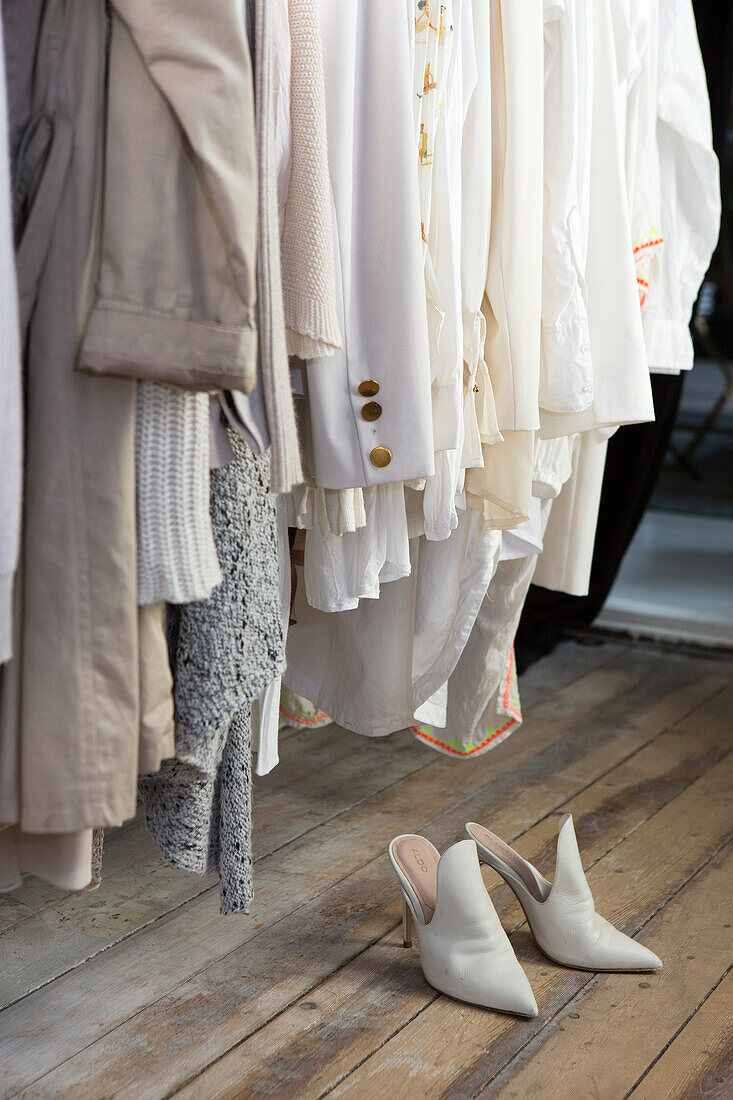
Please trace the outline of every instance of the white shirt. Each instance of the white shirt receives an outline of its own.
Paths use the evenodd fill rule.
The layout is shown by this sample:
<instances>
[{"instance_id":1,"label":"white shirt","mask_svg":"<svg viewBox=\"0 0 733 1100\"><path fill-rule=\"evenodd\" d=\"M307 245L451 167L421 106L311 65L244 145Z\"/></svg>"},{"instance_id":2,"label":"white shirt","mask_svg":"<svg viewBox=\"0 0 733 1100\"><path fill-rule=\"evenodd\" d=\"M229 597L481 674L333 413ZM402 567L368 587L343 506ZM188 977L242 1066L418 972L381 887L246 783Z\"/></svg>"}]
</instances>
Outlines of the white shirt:
<instances>
[{"instance_id":1,"label":"white shirt","mask_svg":"<svg viewBox=\"0 0 733 1100\"><path fill-rule=\"evenodd\" d=\"M540 407L558 413L583 411L593 402L593 380L587 307L586 270L590 188L590 153L593 79L592 5L582 0L565 0L560 5L549 0L545 13L544 158L544 224L542 270L542 346L539 399Z\"/></svg>"},{"instance_id":2,"label":"white shirt","mask_svg":"<svg viewBox=\"0 0 733 1100\"><path fill-rule=\"evenodd\" d=\"M664 246L660 255L656 287L652 287L643 319L649 366L654 373L675 373L692 368L694 354L688 326L694 302L718 239L721 207L718 162L713 150L708 93L690 0L660 0L659 23L659 59L656 132L661 180L661 217Z\"/></svg>"},{"instance_id":3,"label":"white shirt","mask_svg":"<svg viewBox=\"0 0 733 1100\"><path fill-rule=\"evenodd\" d=\"M597 0L593 5L593 94L588 245L586 272L588 314L592 368L592 404L581 412L563 413L542 410L542 435L546 438L597 429L607 430L622 424L653 420L654 414L632 249L625 167L625 138L627 103L627 75L613 17L613 6L618 0Z\"/></svg>"},{"instance_id":4,"label":"white shirt","mask_svg":"<svg viewBox=\"0 0 733 1100\"><path fill-rule=\"evenodd\" d=\"M657 97L659 42L659 0L637 0L626 13L628 49L626 156L626 171L632 248L635 261L640 308L647 309L650 296L656 294L661 250L664 246L664 227L661 215L661 186L656 136L657 124Z\"/></svg>"},{"instance_id":5,"label":"white shirt","mask_svg":"<svg viewBox=\"0 0 733 1100\"><path fill-rule=\"evenodd\" d=\"M491 24L489 6L486 2L473 3L473 27L477 74L477 82L469 107L463 131L462 164L462 225L461 258L463 332L463 357L466 365L464 407L464 448L462 464L465 469L483 466L482 444L489 445L501 441L492 386L484 354L486 323L481 307L487 280L491 218L491 166L492 162L491 101Z\"/></svg>"},{"instance_id":6,"label":"white shirt","mask_svg":"<svg viewBox=\"0 0 733 1100\"><path fill-rule=\"evenodd\" d=\"M464 433L464 393L461 265L462 197L461 184L463 127L477 80L476 56L473 33L472 0L456 0L451 4L440 4L441 20L450 21L453 44L435 144L435 162L433 168L433 194L427 233L426 276L431 357L435 474L428 480L424 491L423 505L426 538L446 539L457 524L456 495L463 486L462 461Z\"/></svg>"},{"instance_id":7,"label":"white shirt","mask_svg":"<svg viewBox=\"0 0 733 1100\"><path fill-rule=\"evenodd\" d=\"M487 324L486 352L500 431L535 431L539 426L538 401L541 323L543 183L543 0L489 0L491 13L492 179L491 231L485 309Z\"/></svg>"}]
</instances>

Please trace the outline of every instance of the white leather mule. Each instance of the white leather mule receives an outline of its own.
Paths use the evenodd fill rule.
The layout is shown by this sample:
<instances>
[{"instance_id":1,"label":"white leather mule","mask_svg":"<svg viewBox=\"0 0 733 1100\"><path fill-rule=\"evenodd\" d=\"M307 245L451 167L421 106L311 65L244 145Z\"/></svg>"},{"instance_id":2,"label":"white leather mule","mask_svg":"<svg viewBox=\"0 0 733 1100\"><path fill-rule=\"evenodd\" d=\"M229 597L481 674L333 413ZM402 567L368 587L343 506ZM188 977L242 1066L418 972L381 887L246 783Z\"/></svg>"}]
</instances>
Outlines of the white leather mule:
<instances>
[{"instance_id":1,"label":"white leather mule","mask_svg":"<svg viewBox=\"0 0 733 1100\"><path fill-rule=\"evenodd\" d=\"M466 823L466 832L476 842L480 859L488 864L502 876L518 898L538 946L551 960L572 968L609 971L654 971L662 968L662 962L654 953L616 928L596 912L593 898L584 873L571 814L566 814L559 820L555 879L551 884L527 861L486 828L475 823Z\"/></svg>"},{"instance_id":2,"label":"white leather mule","mask_svg":"<svg viewBox=\"0 0 733 1100\"><path fill-rule=\"evenodd\" d=\"M501 1011L534 1017L538 1010L529 982L516 957L484 885L474 840L459 841L441 855L427 839L418 835L406 834L394 838L389 847L389 856L401 885L403 904L403 930L405 946L411 946L410 919L414 923L424 975L429 984L439 991L466 1002Z\"/></svg>"}]
</instances>

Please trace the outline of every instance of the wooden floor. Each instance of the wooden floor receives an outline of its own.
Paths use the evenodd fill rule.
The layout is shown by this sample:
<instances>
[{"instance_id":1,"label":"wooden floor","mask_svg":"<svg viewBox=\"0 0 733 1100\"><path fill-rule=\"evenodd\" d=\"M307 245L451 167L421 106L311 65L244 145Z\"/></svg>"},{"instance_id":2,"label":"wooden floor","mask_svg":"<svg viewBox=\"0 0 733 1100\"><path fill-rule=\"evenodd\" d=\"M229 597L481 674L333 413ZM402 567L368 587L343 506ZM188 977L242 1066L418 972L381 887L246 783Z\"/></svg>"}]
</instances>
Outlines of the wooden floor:
<instances>
[{"instance_id":1,"label":"wooden floor","mask_svg":"<svg viewBox=\"0 0 733 1100\"><path fill-rule=\"evenodd\" d=\"M468 762L435 755L406 733L375 742L330 728L285 736L280 767L256 785L257 894L251 917L219 917L216 880L191 876L164 865L140 821L108 838L102 887L92 894L63 895L31 879L0 907L0 1096L92 1098L345 1097L385 1100L442 1097L658 1098L733 1096L733 754L733 660L687 656L636 646L566 644L522 680L525 726L492 753ZM488 886L537 997L539 1017L526 1021L462 1005L437 994L423 980L417 953L399 946L399 897L384 847L398 831L423 831L441 847L460 837L465 819L482 820L549 872L558 814L571 810L598 910L664 958L661 975L597 975L560 968L537 953L512 895L487 871Z\"/></svg>"}]
</instances>

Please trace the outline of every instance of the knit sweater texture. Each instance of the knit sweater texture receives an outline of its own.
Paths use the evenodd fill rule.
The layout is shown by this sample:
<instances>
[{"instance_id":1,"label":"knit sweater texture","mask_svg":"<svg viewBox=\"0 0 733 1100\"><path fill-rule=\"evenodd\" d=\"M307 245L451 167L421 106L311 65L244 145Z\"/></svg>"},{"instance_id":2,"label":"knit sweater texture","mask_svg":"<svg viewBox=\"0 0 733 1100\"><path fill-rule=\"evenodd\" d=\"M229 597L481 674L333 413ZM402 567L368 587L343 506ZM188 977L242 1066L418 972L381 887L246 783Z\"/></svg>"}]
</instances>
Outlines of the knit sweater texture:
<instances>
[{"instance_id":1,"label":"knit sweater texture","mask_svg":"<svg viewBox=\"0 0 733 1100\"><path fill-rule=\"evenodd\" d=\"M211 473L211 520L224 579L209 599L170 610L169 636L176 716L176 758L165 762L159 772L139 782L148 825L166 857L180 867L199 873L219 871L222 912L247 911L252 895L250 715L251 702L284 668L284 644L280 602L275 498L269 490L269 455L255 456L237 434L229 432L235 460Z\"/></svg>"},{"instance_id":2,"label":"knit sweater texture","mask_svg":"<svg viewBox=\"0 0 733 1100\"><path fill-rule=\"evenodd\" d=\"M257 319L259 346L259 361L271 446L271 487L274 492L288 492L303 480L303 475L290 379L283 299L275 144L274 45L270 0L251 0L254 40L255 115L257 135L258 180Z\"/></svg>"},{"instance_id":3,"label":"knit sweater texture","mask_svg":"<svg viewBox=\"0 0 733 1100\"><path fill-rule=\"evenodd\" d=\"M209 394L180 391L156 384L139 382L137 390L135 448L136 474L138 601L141 605L164 601L180 605L207 598L222 578L212 532L209 499Z\"/></svg>"},{"instance_id":4,"label":"knit sweater texture","mask_svg":"<svg viewBox=\"0 0 733 1100\"><path fill-rule=\"evenodd\" d=\"M291 126L291 169L282 240L283 288L289 352L304 359L327 357L343 346L337 310L332 199L328 162L324 74L318 5L311 0L289 0L288 10L291 39L292 68L290 94Z\"/></svg>"}]
</instances>

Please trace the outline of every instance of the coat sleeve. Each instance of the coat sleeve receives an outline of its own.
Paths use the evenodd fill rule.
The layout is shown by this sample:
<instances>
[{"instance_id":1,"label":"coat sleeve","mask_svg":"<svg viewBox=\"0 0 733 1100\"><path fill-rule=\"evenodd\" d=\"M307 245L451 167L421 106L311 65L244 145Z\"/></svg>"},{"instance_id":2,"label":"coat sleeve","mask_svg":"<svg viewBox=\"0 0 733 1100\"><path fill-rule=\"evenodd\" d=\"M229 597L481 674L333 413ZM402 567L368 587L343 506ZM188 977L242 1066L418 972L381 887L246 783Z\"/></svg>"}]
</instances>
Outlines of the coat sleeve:
<instances>
[{"instance_id":1,"label":"coat sleeve","mask_svg":"<svg viewBox=\"0 0 733 1100\"><path fill-rule=\"evenodd\" d=\"M256 358L255 279L257 207L256 149L251 66L242 0L155 0L112 0L104 207L99 290L78 365L89 372L136 377L199 389L220 388L249 391L254 387Z\"/></svg>"},{"instance_id":2,"label":"coat sleeve","mask_svg":"<svg viewBox=\"0 0 733 1100\"><path fill-rule=\"evenodd\" d=\"M665 243L660 255L658 289L643 315L647 352L651 372L676 374L693 366L693 350L689 327L692 309L718 238L721 208L718 162L713 149L708 93L690 0L668 0L660 7L660 46L657 132L660 171L662 220Z\"/></svg>"}]
</instances>

